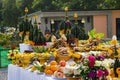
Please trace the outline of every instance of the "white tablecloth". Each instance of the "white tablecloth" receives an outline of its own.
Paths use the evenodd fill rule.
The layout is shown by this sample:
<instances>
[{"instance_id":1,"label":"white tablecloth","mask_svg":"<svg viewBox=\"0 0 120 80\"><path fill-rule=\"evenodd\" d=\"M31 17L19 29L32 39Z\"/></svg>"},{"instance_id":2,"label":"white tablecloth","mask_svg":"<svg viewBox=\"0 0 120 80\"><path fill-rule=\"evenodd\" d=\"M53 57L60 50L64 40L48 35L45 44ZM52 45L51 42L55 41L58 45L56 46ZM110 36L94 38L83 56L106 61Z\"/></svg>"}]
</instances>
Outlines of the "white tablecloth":
<instances>
[{"instance_id":1,"label":"white tablecloth","mask_svg":"<svg viewBox=\"0 0 120 80\"><path fill-rule=\"evenodd\" d=\"M38 74L34 72L29 71L15 65L10 64L8 67L8 80L67 80L65 79L56 79L50 76L47 76L42 74Z\"/></svg>"}]
</instances>

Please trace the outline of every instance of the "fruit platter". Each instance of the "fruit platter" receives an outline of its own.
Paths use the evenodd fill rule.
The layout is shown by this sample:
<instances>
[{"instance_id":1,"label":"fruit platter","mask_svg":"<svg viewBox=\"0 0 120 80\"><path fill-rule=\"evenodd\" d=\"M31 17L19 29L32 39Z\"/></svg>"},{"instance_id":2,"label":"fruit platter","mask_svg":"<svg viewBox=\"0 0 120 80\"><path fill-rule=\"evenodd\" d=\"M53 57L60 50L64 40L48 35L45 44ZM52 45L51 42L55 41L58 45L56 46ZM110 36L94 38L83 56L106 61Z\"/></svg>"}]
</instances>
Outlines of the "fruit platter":
<instances>
[{"instance_id":1,"label":"fruit platter","mask_svg":"<svg viewBox=\"0 0 120 80\"><path fill-rule=\"evenodd\" d=\"M79 33L84 33L78 26L77 22L77 18L75 15L75 23L73 27L72 26L67 15L67 9L66 11L66 15L65 20L64 20L59 24L61 25L59 29L56 33L51 33L50 40L51 38L50 42L47 42L40 28L38 29L36 20L35 16L34 29L32 26L28 29L22 28L20 34L22 38L23 42L23 43L28 44L32 46L33 51L24 51L23 53L19 53L18 50L11 50L8 54L8 58L11 60L13 64L28 70L34 73L37 73L43 75L49 76L57 80L113 80L116 78L120 79L120 44L118 41L116 36L114 35L112 39L109 41L102 42L103 37L104 39L104 34L102 33L96 33L96 32L95 28L88 32L88 38L83 40L79 40L83 37L80 37L86 34L81 34ZM50 45L47 44L49 43Z\"/></svg>"}]
</instances>

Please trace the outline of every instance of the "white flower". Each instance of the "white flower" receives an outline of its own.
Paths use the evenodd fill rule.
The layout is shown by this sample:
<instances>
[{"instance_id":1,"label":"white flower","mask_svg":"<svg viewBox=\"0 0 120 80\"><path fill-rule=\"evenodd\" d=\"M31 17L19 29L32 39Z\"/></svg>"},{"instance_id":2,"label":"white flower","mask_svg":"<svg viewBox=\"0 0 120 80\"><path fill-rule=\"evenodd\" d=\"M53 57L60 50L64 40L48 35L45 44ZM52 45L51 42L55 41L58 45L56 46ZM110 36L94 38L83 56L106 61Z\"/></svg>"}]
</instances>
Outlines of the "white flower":
<instances>
[{"instance_id":1,"label":"white flower","mask_svg":"<svg viewBox=\"0 0 120 80\"><path fill-rule=\"evenodd\" d=\"M109 69L111 64L115 62L111 59L104 59L106 60L102 61L102 66L106 67L105 68Z\"/></svg>"},{"instance_id":2,"label":"white flower","mask_svg":"<svg viewBox=\"0 0 120 80\"><path fill-rule=\"evenodd\" d=\"M108 69L109 69L111 64L114 63L114 60L110 59L104 59L104 61L102 61L102 66L103 66Z\"/></svg>"},{"instance_id":3,"label":"white flower","mask_svg":"<svg viewBox=\"0 0 120 80\"><path fill-rule=\"evenodd\" d=\"M63 71L64 71L64 74L73 74L74 73L74 69L72 67L68 66L66 66Z\"/></svg>"},{"instance_id":4,"label":"white flower","mask_svg":"<svg viewBox=\"0 0 120 80\"><path fill-rule=\"evenodd\" d=\"M99 66L103 63L101 61L95 61L95 66Z\"/></svg>"},{"instance_id":5,"label":"white flower","mask_svg":"<svg viewBox=\"0 0 120 80\"><path fill-rule=\"evenodd\" d=\"M74 71L74 75L79 75L80 74L82 70L78 69L75 69Z\"/></svg>"}]
</instances>

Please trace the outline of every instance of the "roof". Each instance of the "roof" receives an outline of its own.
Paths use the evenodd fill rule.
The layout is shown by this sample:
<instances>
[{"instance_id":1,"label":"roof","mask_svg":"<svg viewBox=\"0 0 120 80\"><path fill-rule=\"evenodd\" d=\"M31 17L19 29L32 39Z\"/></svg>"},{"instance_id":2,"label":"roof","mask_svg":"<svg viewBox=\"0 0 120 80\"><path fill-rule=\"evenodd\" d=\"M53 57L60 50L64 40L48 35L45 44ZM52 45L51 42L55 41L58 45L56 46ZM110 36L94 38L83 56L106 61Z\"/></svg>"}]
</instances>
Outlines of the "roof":
<instances>
[{"instance_id":1,"label":"roof","mask_svg":"<svg viewBox=\"0 0 120 80\"><path fill-rule=\"evenodd\" d=\"M101 11L114 10L120 10L120 8L116 9L78 9L80 10L76 9L69 9L69 11ZM64 10L41 10L41 12L64 12Z\"/></svg>"},{"instance_id":2,"label":"roof","mask_svg":"<svg viewBox=\"0 0 120 80\"><path fill-rule=\"evenodd\" d=\"M70 16L73 16L73 13L77 12L76 13L82 14L81 15L88 15L89 14L89 15L95 15L95 14L98 15L98 14L107 14L110 13L111 11L113 11L113 10L120 10L120 9L69 10L68 13ZM64 10L41 10L41 11L38 11L27 15L30 17L30 16L38 15L38 14L43 16L44 15L44 17L50 17L50 15L52 15L52 17L55 16L55 14L59 15L59 16L64 16L62 15L65 11ZM54 15L53 14L54 14Z\"/></svg>"}]
</instances>

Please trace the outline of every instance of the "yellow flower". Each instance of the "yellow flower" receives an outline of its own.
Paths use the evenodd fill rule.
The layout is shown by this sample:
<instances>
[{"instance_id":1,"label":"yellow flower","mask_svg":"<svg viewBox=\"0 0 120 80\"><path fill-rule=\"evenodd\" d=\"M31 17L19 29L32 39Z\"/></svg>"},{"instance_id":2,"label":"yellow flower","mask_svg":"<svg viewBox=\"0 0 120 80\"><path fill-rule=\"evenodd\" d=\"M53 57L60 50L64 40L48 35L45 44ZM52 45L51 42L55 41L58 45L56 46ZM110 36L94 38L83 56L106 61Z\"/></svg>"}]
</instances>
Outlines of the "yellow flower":
<instances>
[{"instance_id":1,"label":"yellow flower","mask_svg":"<svg viewBox=\"0 0 120 80\"><path fill-rule=\"evenodd\" d=\"M116 45L117 44L117 40L113 40L112 39L111 44Z\"/></svg>"},{"instance_id":2,"label":"yellow flower","mask_svg":"<svg viewBox=\"0 0 120 80\"><path fill-rule=\"evenodd\" d=\"M118 49L117 50L118 54L120 54L120 48Z\"/></svg>"},{"instance_id":3,"label":"yellow flower","mask_svg":"<svg viewBox=\"0 0 120 80\"><path fill-rule=\"evenodd\" d=\"M113 53L113 50L109 49L108 48L108 53L111 54Z\"/></svg>"},{"instance_id":4,"label":"yellow flower","mask_svg":"<svg viewBox=\"0 0 120 80\"><path fill-rule=\"evenodd\" d=\"M14 60L12 60L12 64L15 64L17 62Z\"/></svg>"},{"instance_id":5,"label":"yellow flower","mask_svg":"<svg viewBox=\"0 0 120 80\"><path fill-rule=\"evenodd\" d=\"M30 58L34 57L34 53L29 54L30 56Z\"/></svg>"},{"instance_id":6,"label":"yellow flower","mask_svg":"<svg viewBox=\"0 0 120 80\"><path fill-rule=\"evenodd\" d=\"M108 50L108 48L106 47L101 49L104 51Z\"/></svg>"},{"instance_id":7,"label":"yellow flower","mask_svg":"<svg viewBox=\"0 0 120 80\"><path fill-rule=\"evenodd\" d=\"M116 69L116 72L119 76L120 74L120 67L119 67ZM117 77L120 78L120 76Z\"/></svg>"},{"instance_id":8,"label":"yellow flower","mask_svg":"<svg viewBox=\"0 0 120 80\"><path fill-rule=\"evenodd\" d=\"M96 48L94 47L92 47L93 52Z\"/></svg>"},{"instance_id":9,"label":"yellow flower","mask_svg":"<svg viewBox=\"0 0 120 80\"><path fill-rule=\"evenodd\" d=\"M15 55L16 58L20 58L21 57L21 53L20 55L19 53Z\"/></svg>"},{"instance_id":10,"label":"yellow flower","mask_svg":"<svg viewBox=\"0 0 120 80\"><path fill-rule=\"evenodd\" d=\"M43 58L47 58L51 56L50 55L47 51L46 53L43 53L42 56Z\"/></svg>"},{"instance_id":11,"label":"yellow flower","mask_svg":"<svg viewBox=\"0 0 120 80\"><path fill-rule=\"evenodd\" d=\"M90 49L91 48L87 48L86 46L85 50L89 51Z\"/></svg>"},{"instance_id":12,"label":"yellow flower","mask_svg":"<svg viewBox=\"0 0 120 80\"><path fill-rule=\"evenodd\" d=\"M33 41L29 41L29 45L30 44L33 46L35 43Z\"/></svg>"},{"instance_id":13,"label":"yellow flower","mask_svg":"<svg viewBox=\"0 0 120 80\"><path fill-rule=\"evenodd\" d=\"M80 58L81 56L81 55L77 53L73 53L75 54L72 54L72 57L76 58Z\"/></svg>"},{"instance_id":14,"label":"yellow flower","mask_svg":"<svg viewBox=\"0 0 120 80\"><path fill-rule=\"evenodd\" d=\"M40 57L41 55L42 54L38 53L34 55L37 57Z\"/></svg>"},{"instance_id":15,"label":"yellow flower","mask_svg":"<svg viewBox=\"0 0 120 80\"><path fill-rule=\"evenodd\" d=\"M57 57L55 56L57 56L57 52L55 50L53 53L53 56Z\"/></svg>"}]
</instances>

